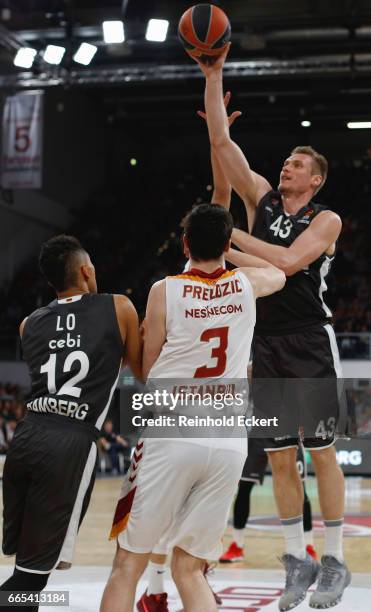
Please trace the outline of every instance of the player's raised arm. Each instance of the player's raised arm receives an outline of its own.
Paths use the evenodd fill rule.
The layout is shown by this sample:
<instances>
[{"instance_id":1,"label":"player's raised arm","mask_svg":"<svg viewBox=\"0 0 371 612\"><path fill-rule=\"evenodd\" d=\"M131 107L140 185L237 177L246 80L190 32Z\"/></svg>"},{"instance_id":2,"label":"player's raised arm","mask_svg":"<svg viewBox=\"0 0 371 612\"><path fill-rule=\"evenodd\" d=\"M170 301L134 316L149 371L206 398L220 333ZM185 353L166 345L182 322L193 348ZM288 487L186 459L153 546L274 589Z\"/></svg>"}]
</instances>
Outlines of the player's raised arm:
<instances>
[{"instance_id":1,"label":"player's raised arm","mask_svg":"<svg viewBox=\"0 0 371 612\"><path fill-rule=\"evenodd\" d=\"M289 247L269 244L263 241L251 236L239 229L234 229L232 233L232 242L244 251L252 255L259 257L264 258L269 262L284 271L287 276L291 276L306 266L310 264L323 254L330 251L339 236L342 224L339 216L335 213L331 211L323 211L312 221L309 227L300 234Z\"/></svg>"},{"instance_id":2,"label":"player's raised arm","mask_svg":"<svg viewBox=\"0 0 371 612\"><path fill-rule=\"evenodd\" d=\"M146 312L143 359L143 377L147 378L149 372L159 356L166 339L166 285L165 280L161 280L153 285L149 293Z\"/></svg>"},{"instance_id":3,"label":"player's raised arm","mask_svg":"<svg viewBox=\"0 0 371 612\"><path fill-rule=\"evenodd\" d=\"M283 271L265 260L261 258L230 248L225 256L226 260L237 266L248 278L252 285L254 292L256 298L272 294L282 289L286 281L286 276Z\"/></svg>"},{"instance_id":4,"label":"player's raised arm","mask_svg":"<svg viewBox=\"0 0 371 612\"><path fill-rule=\"evenodd\" d=\"M264 268L271 267L270 263L263 259L235 249L231 248L225 253L225 259L237 267L245 267Z\"/></svg>"},{"instance_id":5,"label":"player's raised arm","mask_svg":"<svg viewBox=\"0 0 371 612\"><path fill-rule=\"evenodd\" d=\"M213 186L214 186L211 203L216 203L222 205L228 210L230 209L231 195L231 185L224 172L221 164L214 150L211 147L211 160L213 179ZM233 111L228 117L229 128L242 113L241 111ZM224 105L227 110L231 97L231 92L227 91L224 97ZM196 113L207 122L206 113L200 110Z\"/></svg>"},{"instance_id":6,"label":"player's raised arm","mask_svg":"<svg viewBox=\"0 0 371 612\"><path fill-rule=\"evenodd\" d=\"M254 292L256 298L270 295L282 289L286 282L286 277L283 271L276 267L269 264L265 267L253 268L255 267L240 268L240 271L246 275L252 285Z\"/></svg>"},{"instance_id":7,"label":"player's raised arm","mask_svg":"<svg viewBox=\"0 0 371 612\"><path fill-rule=\"evenodd\" d=\"M232 189L230 184L224 173L221 165L214 151L211 148L211 162L213 178L213 185L214 187L212 196L211 203L216 204L220 204L229 211L231 200L231 193Z\"/></svg>"},{"instance_id":8,"label":"player's raised arm","mask_svg":"<svg viewBox=\"0 0 371 612\"><path fill-rule=\"evenodd\" d=\"M137 379L143 379L142 368L142 361L143 343L139 328L138 316L135 308L131 301L125 296L119 295L115 295L114 300L117 317L121 335L125 348L125 357L132 372Z\"/></svg>"},{"instance_id":9,"label":"player's raised arm","mask_svg":"<svg viewBox=\"0 0 371 612\"><path fill-rule=\"evenodd\" d=\"M206 78L205 99L205 106L211 147L216 154L226 176L233 188L244 201L246 208L257 205L260 200L271 188L267 180L256 173L252 171L243 153L236 143L230 138L227 114L223 102L222 70L229 47L227 47L225 52L217 59L213 65L206 65L198 62Z\"/></svg>"}]
</instances>

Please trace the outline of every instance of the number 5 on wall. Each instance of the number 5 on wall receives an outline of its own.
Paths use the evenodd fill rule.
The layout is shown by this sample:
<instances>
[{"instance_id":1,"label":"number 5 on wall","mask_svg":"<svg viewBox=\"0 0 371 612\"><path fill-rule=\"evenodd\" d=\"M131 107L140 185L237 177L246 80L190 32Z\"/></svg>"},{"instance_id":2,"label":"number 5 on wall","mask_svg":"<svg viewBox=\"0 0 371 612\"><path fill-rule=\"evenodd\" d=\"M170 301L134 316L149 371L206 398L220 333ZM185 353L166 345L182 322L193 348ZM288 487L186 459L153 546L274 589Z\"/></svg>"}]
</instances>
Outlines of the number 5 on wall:
<instances>
[{"instance_id":1,"label":"number 5 on wall","mask_svg":"<svg viewBox=\"0 0 371 612\"><path fill-rule=\"evenodd\" d=\"M23 125L16 127L15 135L15 143L14 147L17 152L22 153L26 152L29 148L31 144L31 141L29 133L31 125Z\"/></svg>"}]
</instances>

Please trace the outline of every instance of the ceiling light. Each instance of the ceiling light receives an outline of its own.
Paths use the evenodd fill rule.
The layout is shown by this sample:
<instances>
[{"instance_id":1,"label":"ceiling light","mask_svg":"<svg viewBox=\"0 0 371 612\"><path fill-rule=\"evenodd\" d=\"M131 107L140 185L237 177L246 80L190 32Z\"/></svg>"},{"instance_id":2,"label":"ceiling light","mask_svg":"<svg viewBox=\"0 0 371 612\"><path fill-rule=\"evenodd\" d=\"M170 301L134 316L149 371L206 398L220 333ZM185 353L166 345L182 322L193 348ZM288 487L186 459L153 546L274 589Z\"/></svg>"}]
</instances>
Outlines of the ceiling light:
<instances>
[{"instance_id":1,"label":"ceiling light","mask_svg":"<svg viewBox=\"0 0 371 612\"><path fill-rule=\"evenodd\" d=\"M94 45L84 42L83 42L78 49L74 55L73 60L78 63L85 65L89 65L97 51L98 48Z\"/></svg>"},{"instance_id":2,"label":"ceiling light","mask_svg":"<svg viewBox=\"0 0 371 612\"><path fill-rule=\"evenodd\" d=\"M66 50L64 47L53 45L48 45L45 50L43 57L44 61L50 64L56 65L60 64L62 60Z\"/></svg>"},{"instance_id":3,"label":"ceiling light","mask_svg":"<svg viewBox=\"0 0 371 612\"><path fill-rule=\"evenodd\" d=\"M169 25L169 21L165 20L157 19L150 19L147 24L147 28L145 37L147 41L162 42L166 40L167 33Z\"/></svg>"},{"instance_id":4,"label":"ceiling light","mask_svg":"<svg viewBox=\"0 0 371 612\"><path fill-rule=\"evenodd\" d=\"M347 123L347 127L350 129L371 129L371 121L364 121L362 122L349 122Z\"/></svg>"},{"instance_id":5,"label":"ceiling light","mask_svg":"<svg viewBox=\"0 0 371 612\"><path fill-rule=\"evenodd\" d=\"M6 7L1 9L1 19L4 21L8 21L11 19L12 15L10 8Z\"/></svg>"},{"instance_id":6,"label":"ceiling light","mask_svg":"<svg viewBox=\"0 0 371 612\"><path fill-rule=\"evenodd\" d=\"M104 21L102 25L103 29L103 34L105 43L109 44L116 43L121 43L125 41L124 25L122 21Z\"/></svg>"},{"instance_id":7,"label":"ceiling light","mask_svg":"<svg viewBox=\"0 0 371 612\"><path fill-rule=\"evenodd\" d=\"M36 56L37 52L35 49L28 47L23 47L18 50L13 62L15 66L25 68L31 68L33 64L35 56Z\"/></svg>"}]
</instances>

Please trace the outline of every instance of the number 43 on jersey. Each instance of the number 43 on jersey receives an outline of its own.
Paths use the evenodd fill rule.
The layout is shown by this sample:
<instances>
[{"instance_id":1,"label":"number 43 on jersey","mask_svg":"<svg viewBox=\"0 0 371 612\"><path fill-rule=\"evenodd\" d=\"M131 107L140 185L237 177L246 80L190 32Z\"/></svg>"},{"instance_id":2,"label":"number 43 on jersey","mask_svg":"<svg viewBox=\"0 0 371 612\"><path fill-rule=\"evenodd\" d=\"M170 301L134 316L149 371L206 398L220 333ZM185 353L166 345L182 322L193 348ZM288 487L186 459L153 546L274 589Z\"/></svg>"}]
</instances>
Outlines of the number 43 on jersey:
<instances>
[{"instance_id":1,"label":"number 43 on jersey","mask_svg":"<svg viewBox=\"0 0 371 612\"><path fill-rule=\"evenodd\" d=\"M279 237L283 239L288 237L291 231L293 225L291 220L283 215L281 215L271 224L269 229L273 231L275 237L279 236Z\"/></svg>"}]
</instances>

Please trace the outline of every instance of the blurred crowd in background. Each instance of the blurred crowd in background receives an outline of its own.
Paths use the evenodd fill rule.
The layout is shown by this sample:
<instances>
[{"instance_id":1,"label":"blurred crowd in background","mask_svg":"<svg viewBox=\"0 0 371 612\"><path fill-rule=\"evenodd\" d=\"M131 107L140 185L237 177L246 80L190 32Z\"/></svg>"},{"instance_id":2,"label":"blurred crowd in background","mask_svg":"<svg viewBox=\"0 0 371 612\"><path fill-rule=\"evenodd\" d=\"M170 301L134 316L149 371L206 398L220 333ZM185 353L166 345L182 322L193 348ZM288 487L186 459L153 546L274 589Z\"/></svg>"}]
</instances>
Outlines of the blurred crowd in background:
<instances>
[{"instance_id":1,"label":"blurred crowd in background","mask_svg":"<svg viewBox=\"0 0 371 612\"><path fill-rule=\"evenodd\" d=\"M23 402L24 398L24 391L17 385L0 382L0 454L6 454L10 443L13 437L17 423L22 419L25 413L25 407Z\"/></svg>"},{"instance_id":2,"label":"blurred crowd in background","mask_svg":"<svg viewBox=\"0 0 371 612\"><path fill-rule=\"evenodd\" d=\"M166 164L151 157L151 181L148 180L148 163L140 162L123 173L122 184L111 182L106 188L91 196L71 227L65 231L78 237L91 256L96 268L99 291L123 293L132 299L141 317L144 316L148 291L153 283L169 274L176 274L183 268L185 261L182 251L180 238L182 233L181 222L187 211L195 204L212 199L212 188L210 170L206 160L183 156L182 161L168 158ZM329 289L324 299L333 310L335 328L343 358L370 357L369 334L371 330L371 243L370 239L371 219L371 148L356 159L330 160L330 169L327 183L316 199L339 213L343 220L343 229L339 242L337 255L328 282ZM0 327L2 337L17 336L19 323L31 312L54 298L54 294L39 274L36 251L34 257L24 264L13 279L0 287ZM21 391L17 386L0 384L0 452L6 451L16 423L23 415ZM236 226L246 229L246 214L242 204L234 195L231 208ZM256 169L272 181L277 178L278 166L267 158ZM114 470L118 469L117 459L113 458ZM55 233L61 233L57 227Z\"/></svg>"},{"instance_id":3,"label":"blurred crowd in background","mask_svg":"<svg viewBox=\"0 0 371 612\"><path fill-rule=\"evenodd\" d=\"M168 274L178 273L184 263L180 240L182 218L193 204L210 200L212 193L210 173L207 167L202 169L195 159L195 165L152 168L151 178L148 182L148 169L139 163L125 177L125 190L110 186L90 198L74 224L67 232L77 236L89 252L96 267L99 291L124 293L132 299L139 312L143 317L148 292L152 283ZM343 220L343 228L334 265L328 282L329 288L325 300L333 310L336 332L371 332L371 242L369 238L371 226L371 148L361 158L338 161L330 159L330 170L327 183L316 199L339 213ZM53 294L39 274L36 257L25 264L12 281L4 284L0 289L0 327L3 333L17 333L18 326L23 317L53 298ZM233 198L231 210L237 226L246 228L246 215L241 203ZM268 176L272 175L271 168L262 168L261 172Z\"/></svg>"}]
</instances>

